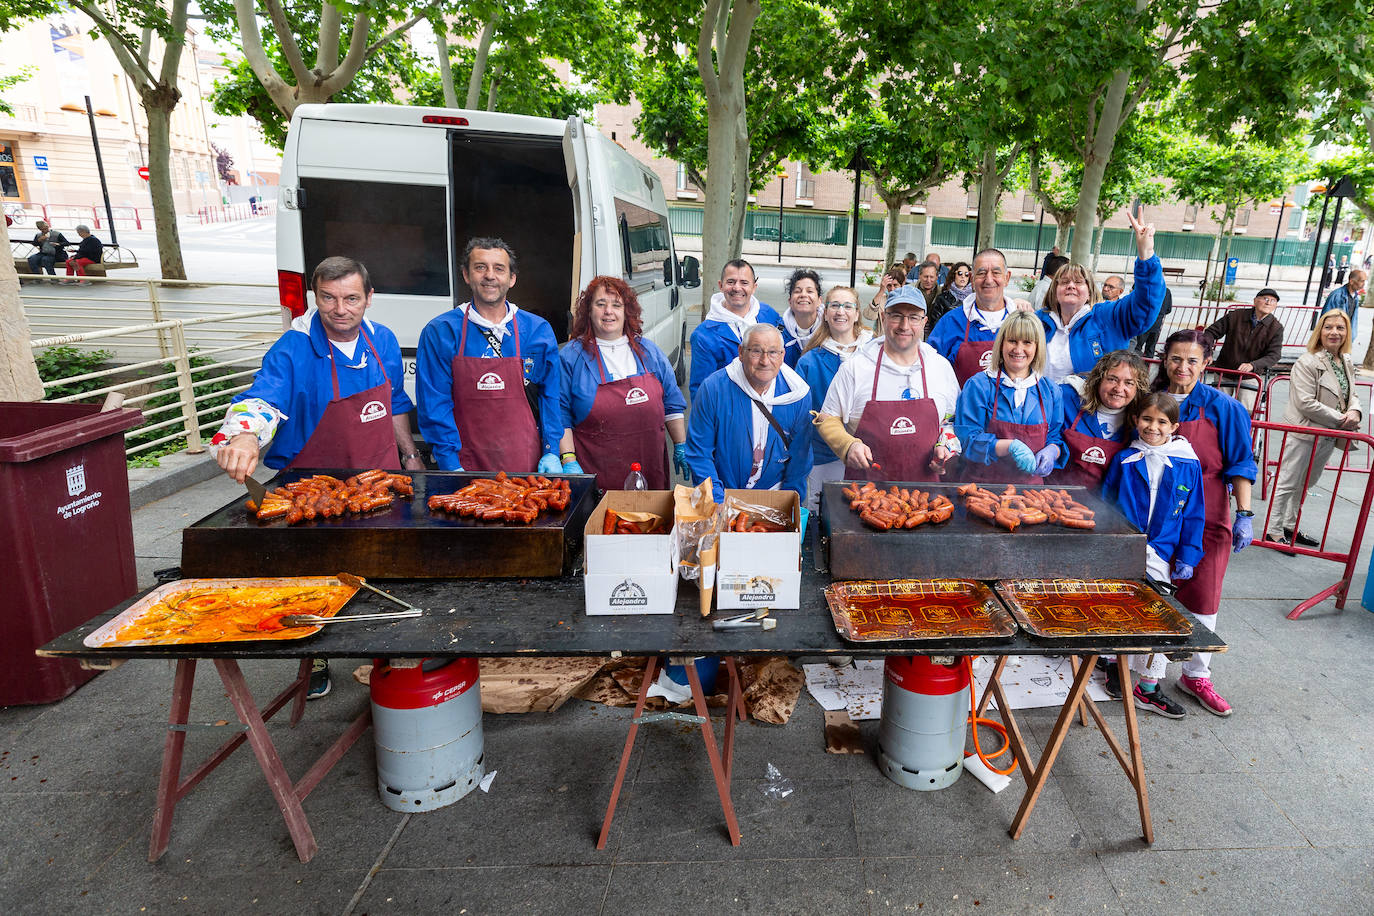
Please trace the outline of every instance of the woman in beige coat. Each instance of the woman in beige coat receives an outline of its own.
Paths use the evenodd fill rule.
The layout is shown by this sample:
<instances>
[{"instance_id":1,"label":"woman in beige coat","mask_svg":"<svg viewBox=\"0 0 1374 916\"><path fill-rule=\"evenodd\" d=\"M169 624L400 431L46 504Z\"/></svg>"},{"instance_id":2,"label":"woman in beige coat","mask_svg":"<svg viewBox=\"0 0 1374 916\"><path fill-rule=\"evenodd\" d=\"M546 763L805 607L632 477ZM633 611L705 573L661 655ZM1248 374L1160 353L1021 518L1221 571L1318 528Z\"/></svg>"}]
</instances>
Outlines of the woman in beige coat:
<instances>
[{"instance_id":1,"label":"woman in beige coat","mask_svg":"<svg viewBox=\"0 0 1374 916\"><path fill-rule=\"evenodd\" d=\"M1326 312L1309 339L1306 352L1295 363L1291 371L1291 386L1283 423L1294 425L1353 431L1360 427L1362 411L1357 391L1355 371L1350 355L1352 335L1348 316L1341 310ZM1294 525L1303 496L1319 479L1337 440L1333 437L1313 437L1290 434L1284 447L1273 503L1267 539L1277 543L1317 547L1320 541L1294 530Z\"/></svg>"}]
</instances>

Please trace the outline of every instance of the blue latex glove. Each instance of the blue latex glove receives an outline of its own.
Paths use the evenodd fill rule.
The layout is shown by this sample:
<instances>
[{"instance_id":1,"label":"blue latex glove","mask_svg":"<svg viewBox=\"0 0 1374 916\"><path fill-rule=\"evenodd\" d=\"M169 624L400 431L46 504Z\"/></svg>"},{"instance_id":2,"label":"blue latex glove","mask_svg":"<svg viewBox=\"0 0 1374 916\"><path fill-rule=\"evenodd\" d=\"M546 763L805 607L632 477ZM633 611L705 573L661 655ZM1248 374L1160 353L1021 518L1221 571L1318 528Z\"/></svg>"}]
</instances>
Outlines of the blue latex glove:
<instances>
[{"instance_id":1,"label":"blue latex glove","mask_svg":"<svg viewBox=\"0 0 1374 916\"><path fill-rule=\"evenodd\" d=\"M1053 470L1055 463L1059 456L1060 450L1058 445L1052 443L1035 453L1035 476L1045 477Z\"/></svg>"},{"instance_id":2,"label":"blue latex glove","mask_svg":"<svg viewBox=\"0 0 1374 916\"><path fill-rule=\"evenodd\" d=\"M1233 522L1233 553L1237 553L1249 546L1253 541L1252 517L1236 515Z\"/></svg>"},{"instance_id":3,"label":"blue latex glove","mask_svg":"<svg viewBox=\"0 0 1374 916\"><path fill-rule=\"evenodd\" d=\"M1027 474L1034 474L1036 467L1036 457L1029 446L1019 440L1010 440L1008 456L1013 459L1018 469Z\"/></svg>"},{"instance_id":4,"label":"blue latex glove","mask_svg":"<svg viewBox=\"0 0 1374 916\"><path fill-rule=\"evenodd\" d=\"M579 463L575 459L562 464L562 472L568 474L581 474L585 473Z\"/></svg>"},{"instance_id":5,"label":"blue latex glove","mask_svg":"<svg viewBox=\"0 0 1374 916\"><path fill-rule=\"evenodd\" d=\"M673 455L672 459L674 468L684 479L690 482L692 478L691 472L686 459L686 447L685 443L678 443L673 445Z\"/></svg>"},{"instance_id":6,"label":"blue latex glove","mask_svg":"<svg viewBox=\"0 0 1374 916\"><path fill-rule=\"evenodd\" d=\"M1176 561L1172 570L1171 579L1174 582L1184 581L1192 578L1195 571L1194 567L1180 561Z\"/></svg>"},{"instance_id":7,"label":"blue latex glove","mask_svg":"<svg viewBox=\"0 0 1374 916\"><path fill-rule=\"evenodd\" d=\"M546 453L540 458L537 468L537 472L541 474L556 474L562 472L562 466L557 456L551 453Z\"/></svg>"}]
</instances>

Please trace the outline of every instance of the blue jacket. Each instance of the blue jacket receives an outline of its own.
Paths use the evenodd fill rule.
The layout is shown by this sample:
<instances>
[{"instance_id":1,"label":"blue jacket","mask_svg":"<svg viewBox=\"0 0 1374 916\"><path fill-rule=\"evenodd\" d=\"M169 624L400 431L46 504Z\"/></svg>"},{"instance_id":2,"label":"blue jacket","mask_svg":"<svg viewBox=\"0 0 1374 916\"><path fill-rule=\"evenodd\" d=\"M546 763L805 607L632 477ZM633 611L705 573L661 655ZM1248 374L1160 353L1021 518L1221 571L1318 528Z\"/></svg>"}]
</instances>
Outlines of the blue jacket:
<instances>
[{"instance_id":1,"label":"blue jacket","mask_svg":"<svg viewBox=\"0 0 1374 916\"><path fill-rule=\"evenodd\" d=\"M1101 357L1114 350L1127 348L1135 336L1143 334L1153 326L1163 302L1165 288L1161 263L1157 255L1153 255L1147 260L1136 259L1134 269L1134 283L1132 291L1113 302L1100 302L1093 306L1087 317L1080 320L1068 330L1073 371L1080 374L1088 373ZM1062 332L1055 318L1048 310L1042 309L1036 313L1045 329L1047 341Z\"/></svg>"},{"instance_id":2,"label":"blue jacket","mask_svg":"<svg viewBox=\"0 0 1374 916\"><path fill-rule=\"evenodd\" d=\"M250 387L233 398L234 402L255 398L266 401L285 415L263 457L263 463L274 469L285 468L305 446L333 397L329 344L317 312L312 314L308 332L294 327L283 334L265 355ZM370 336L382 363L378 363L360 335L351 361L335 347L333 353L337 369L340 397L348 397L389 380L391 388L391 409L393 416L403 416L415 408L404 390L404 375L399 344L393 332L384 326L365 320L363 331Z\"/></svg>"},{"instance_id":3,"label":"blue jacket","mask_svg":"<svg viewBox=\"0 0 1374 916\"><path fill-rule=\"evenodd\" d=\"M1347 286L1342 285L1335 288L1327 296L1322 311L1324 312L1336 309L1342 310L1350 317L1352 336L1352 340L1357 337L1358 321L1358 309L1360 301L1360 297L1352 295L1349 291Z\"/></svg>"},{"instance_id":4,"label":"blue jacket","mask_svg":"<svg viewBox=\"0 0 1374 916\"><path fill-rule=\"evenodd\" d=\"M979 321L975 321L971 327L963 307L955 307L941 317L929 334L926 342L936 349L947 360L953 365L959 349L964 341L967 328L967 339L971 342L992 342L995 338L996 332L989 329Z\"/></svg>"},{"instance_id":5,"label":"blue jacket","mask_svg":"<svg viewBox=\"0 0 1374 916\"><path fill-rule=\"evenodd\" d=\"M422 330L417 351L416 390L419 409L418 426L425 440L432 445L434 459L442 471L460 468L459 455L462 445L454 418L452 392L452 360L458 353L465 313L458 307L434 317ZM556 455L564 427L560 409L561 372L556 339L548 321L530 312L518 309L513 320L518 326L524 380L538 391L538 424L543 453ZM478 326L470 321L463 355L470 357L494 357L492 349ZM513 334L508 332L502 342L505 355L514 356Z\"/></svg>"},{"instance_id":6,"label":"blue jacket","mask_svg":"<svg viewBox=\"0 0 1374 916\"><path fill-rule=\"evenodd\" d=\"M1202 538L1205 525L1205 504L1201 483L1201 465L1197 459L1170 455L1161 475L1153 513L1149 514L1150 488L1146 467L1139 451L1127 448L1112 459L1103 483L1103 496L1119 507L1128 520L1146 533L1148 545L1171 569L1175 560L1196 567L1203 558Z\"/></svg>"},{"instance_id":7,"label":"blue jacket","mask_svg":"<svg viewBox=\"0 0 1374 916\"><path fill-rule=\"evenodd\" d=\"M1060 454L1054 466L1063 467L1069 458L1062 439L1063 411L1057 385L1042 377L1035 388L1026 392L1025 400L1019 410L1014 404L1014 389L1005 384L999 385L985 372L978 372L966 382L958 398L954 421L955 432L960 441L965 461L990 465L1000 460L995 452L997 437L986 431L993 417L994 387L997 400L997 419L1008 422L1029 425L1048 421L1046 445L1058 445ZM1041 413L1041 397L1045 412Z\"/></svg>"},{"instance_id":8,"label":"blue jacket","mask_svg":"<svg viewBox=\"0 0 1374 916\"><path fill-rule=\"evenodd\" d=\"M691 365L689 381L689 393L695 402L697 390L708 376L727 365L739 355L740 339L727 323L713 320L705 320L690 334L691 354ZM781 326L781 319L778 313L765 303L760 303L757 323Z\"/></svg>"},{"instance_id":9,"label":"blue jacket","mask_svg":"<svg viewBox=\"0 0 1374 916\"><path fill-rule=\"evenodd\" d=\"M1258 472L1252 449L1250 415L1238 400L1200 382L1179 406L1180 422L1188 422L1205 417L1216 427L1224 464L1222 477L1227 478L1237 476L1254 481Z\"/></svg>"},{"instance_id":10,"label":"blue jacket","mask_svg":"<svg viewBox=\"0 0 1374 916\"><path fill-rule=\"evenodd\" d=\"M1095 412L1085 412L1079 419L1078 414L1082 406L1082 401L1077 391L1069 384L1060 384L1059 391L1063 412L1063 428L1101 439L1118 442L1126 442L1131 435L1130 427L1124 422L1118 429L1115 436L1107 436L1100 425Z\"/></svg>"},{"instance_id":11,"label":"blue jacket","mask_svg":"<svg viewBox=\"0 0 1374 916\"><path fill-rule=\"evenodd\" d=\"M819 346L802 355L795 368L810 388L810 410L820 411L831 383L842 364L840 355ZM813 466L823 465L840 460L812 426L811 433Z\"/></svg>"},{"instance_id":12,"label":"blue jacket","mask_svg":"<svg viewBox=\"0 0 1374 916\"><path fill-rule=\"evenodd\" d=\"M693 402L687 433L687 461L696 484L710 477L717 502L723 502L725 488L746 489L753 462L752 430L753 420L751 399L729 377L724 368L714 373L702 383ZM775 418L790 435L791 445L787 446L774 428L768 425L762 474L753 489L788 488L805 500L806 480L811 469L810 398L803 397L795 402L770 408ZM780 374L777 383L779 392L790 390Z\"/></svg>"},{"instance_id":13,"label":"blue jacket","mask_svg":"<svg viewBox=\"0 0 1374 916\"><path fill-rule=\"evenodd\" d=\"M570 340L560 348L559 359L561 367L560 410L561 421L566 428L576 427L584 421L592 408L601 379L599 368L600 354L588 354L580 340ZM637 341L644 359L635 359L642 375L645 371L655 376L663 389L664 415L683 414L686 410L685 400L675 378L674 370L661 349L649 339L641 337ZM607 382L612 377L607 373Z\"/></svg>"}]
</instances>

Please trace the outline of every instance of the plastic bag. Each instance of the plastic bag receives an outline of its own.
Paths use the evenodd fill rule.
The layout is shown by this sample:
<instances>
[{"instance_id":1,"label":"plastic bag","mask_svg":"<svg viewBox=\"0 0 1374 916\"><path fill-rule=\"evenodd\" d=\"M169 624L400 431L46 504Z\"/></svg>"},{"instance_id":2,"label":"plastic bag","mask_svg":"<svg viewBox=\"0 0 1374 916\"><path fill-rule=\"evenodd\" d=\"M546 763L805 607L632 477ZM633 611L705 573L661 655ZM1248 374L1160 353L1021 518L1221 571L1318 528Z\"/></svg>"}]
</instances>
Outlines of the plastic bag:
<instances>
[{"instance_id":1,"label":"plastic bag","mask_svg":"<svg viewBox=\"0 0 1374 916\"><path fill-rule=\"evenodd\" d=\"M717 505L714 500L711 480L707 479L695 488L679 485L674 488L675 519L680 577L687 581L699 581L701 574L701 551L703 546L714 549L717 520ZM714 564L714 552L707 558L709 563ZM709 535L711 540L703 541Z\"/></svg>"},{"instance_id":2,"label":"plastic bag","mask_svg":"<svg viewBox=\"0 0 1374 916\"><path fill-rule=\"evenodd\" d=\"M790 513L771 507L748 503L735 497L727 497L725 505L726 530L735 531L745 531L776 532L792 530L792 521Z\"/></svg>"},{"instance_id":3,"label":"plastic bag","mask_svg":"<svg viewBox=\"0 0 1374 916\"><path fill-rule=\"evenodd\" d=\"M773 800L783 800L795 791L795 786L792 780L783 776L776 766L770 762L766 766L765 782L762 788L763 795Z\"/></svg>"}]
</instances>

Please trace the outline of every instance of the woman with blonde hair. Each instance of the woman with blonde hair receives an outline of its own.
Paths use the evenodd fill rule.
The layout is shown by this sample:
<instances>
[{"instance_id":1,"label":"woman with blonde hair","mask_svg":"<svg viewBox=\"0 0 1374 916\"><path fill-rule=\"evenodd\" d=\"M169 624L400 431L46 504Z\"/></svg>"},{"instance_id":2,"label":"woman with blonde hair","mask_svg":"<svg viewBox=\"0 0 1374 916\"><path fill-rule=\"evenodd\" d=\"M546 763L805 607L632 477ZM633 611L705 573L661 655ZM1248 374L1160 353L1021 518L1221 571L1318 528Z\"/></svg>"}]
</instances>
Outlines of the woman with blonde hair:
<instances>
[{"instance_id":1,"label":"woman with blonde hair","mask_svg":"<svg viewBox=\"0 0 1374 916\"><path fill-rule=\"evenodd\" d=\"M1350 355L1352 336L1349 316L1341 309L1325 312L1307 344L1306 351L1292 366L1289 398L1282 422L1293 425L1352 431L1358 429L1363 419L1362 405L1355 387L1355 368ZM1307 490L1316 485L1337 441L1334 437L1318 437L1289 434L1284 446L1270 515L1268 540L1281 544L1317 548L1321 542L1295 529L1299 509Z\"/></svg>"},{"instance_id":2,"label":"woman with blonde hair","mask_svg":"<svg viewBox=\"0 0 1374 916\"><path fill-rule=\"evenodd\" d=\"M1058 383L1071 374L1088 372L1106 352L1128 348L1133 338L1146 332L1152 327L1163 303L1165 288L1161 263L1154 251L1154 227L1144 223L1128 211L1127 216L1135 237L1137 251L1132 292L1116 300L1093 303L1097 290L1092 273L1085 266L1073 263L1065 264L1055 274L1038 315L1044 327L1047 341L1047 376Z\"/></svg>"},{"instance_id":3,"label":"woman with blonde hair","mask_svg":"<svg viewBox=\"0 0 1374 916\"><path fill-rule=\"evenodd\" d=\"M959 395L953 427L963 449L965 479L1001 483L1038 484L1056 467L1063 464L1063 413L1058 386L1042 375L1046 362L1046 343L1042 324L1033 313L1018 310L1011 313L1001 324L994 340L987 369L970 377Z\"/></svg>"},{"instance_id":4,"label":"woman with blonde hair","mask_svg":"<svg viewBox=\"0 0 1374 916\"><path fill-rule=\"evenodd\" d=\"M831 383L842 365L850 359L862 345L873 337L872 331L860 324L857 292L848 286L834 286L825 294L820 325L812 335L795 368L809 386L812 412L820 411ZM813 467L808 479L808 507L814 510L818 507L819 494L824 481L843 479L844 465L813 427L812 434Z\"/></svg>"}]
</instances>

